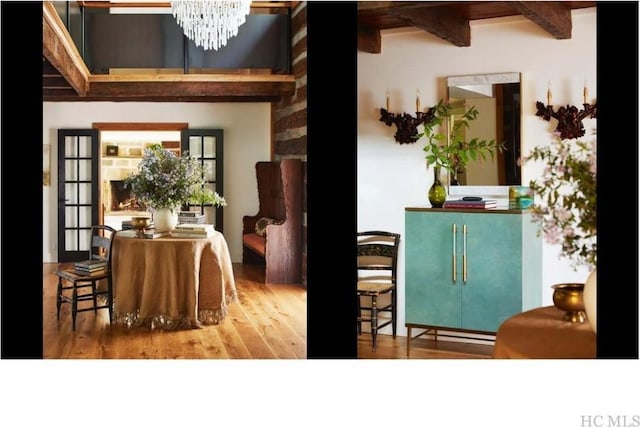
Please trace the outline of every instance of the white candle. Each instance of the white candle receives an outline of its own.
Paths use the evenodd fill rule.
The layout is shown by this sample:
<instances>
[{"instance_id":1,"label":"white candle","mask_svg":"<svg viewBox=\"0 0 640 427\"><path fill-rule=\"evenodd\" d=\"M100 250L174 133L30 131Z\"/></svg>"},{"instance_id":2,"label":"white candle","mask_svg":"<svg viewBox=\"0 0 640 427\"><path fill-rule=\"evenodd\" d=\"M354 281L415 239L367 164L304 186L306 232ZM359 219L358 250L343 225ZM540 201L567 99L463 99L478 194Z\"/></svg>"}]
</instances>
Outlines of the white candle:
<instances>
[{"instance_id":1,"label":"white candle","mask_svg":"<svg viewBox=\"0 0 640 427\"><path fill-rule=\"evenodd\" d=\"M386 110L389 111L390 111L389 108L390 100L389 93L387 90L386 95Z\"/></svg>"},{"instance_id":2,"label":"white candle","mask_svg":"<svg viewBox=\"0 0 640 427\"><path fill-rule=\"evenodd\" d=\"M419 112L420 110L420 103L419 94L419 90L417 90L416 101L416 112Z\"/></svg>"},{"instance_id":3,"label":"white candle","mask_svg":"<svg viewBox=\"0 0 640 427\"><path fill-rule=\"evenodd\" d=\"M584 100L584 104L588 104L589 93L588 92L586 79L584 83L583 96Z\"/></svg>"},{"instance_id":4,"label":"white candle","mask_svg":"<svg viewBox=\"0 0 640 427\"><path fill-rule=\"evenodd\" d=\"M547 105L551 105L551 101L552 97L551 92L551 84L549 81L548 85L547 96Z\"/></svg>"}]
</instances>

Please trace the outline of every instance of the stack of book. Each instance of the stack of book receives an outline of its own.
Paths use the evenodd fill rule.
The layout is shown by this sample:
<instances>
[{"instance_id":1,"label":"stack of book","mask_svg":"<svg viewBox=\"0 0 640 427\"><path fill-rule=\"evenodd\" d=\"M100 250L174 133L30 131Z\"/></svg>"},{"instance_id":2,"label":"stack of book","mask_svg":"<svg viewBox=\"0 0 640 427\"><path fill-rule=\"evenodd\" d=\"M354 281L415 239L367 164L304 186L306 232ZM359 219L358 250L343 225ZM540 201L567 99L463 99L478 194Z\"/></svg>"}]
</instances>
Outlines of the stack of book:
<instances>
[{"instance_id":1,"label":"stack of book","mask_svg":"<svg viewBox=\"0 0 640 427\"><path fill-rule=\"evenodd\" d=\"M443 207L448 208L481 209L488 209L497 208L497 200L493 199L469 200L458 199L456 200L449 200L445 201Z\"/></svg>"},{"instance_id":2,"label":"stack of book","mask_svg":"<svg viewBox=\"0 0 640 427\"><path fill-rule=\"evenodd\" d=\"M178 224L171 232L171 237L198 238L207 238L213 236L215 229L212 224Z\"/></svg>"},{"instance_id":3,"label":"stack of book","mask_svg":"<svg viewBox=\"0 0 640 427\"><path fill-rule=\"evenodd\" d=\"M84 275L98 274L104 272L106 268L106 261L104 260L95 259L89 260L79 261L75 263L75 273L79 274Z\"/></svg>"},{"instance_id":4,"label":"stack of book","mask_svg":"<svg viewBox=\"0 0 640 427\"><path fill-rule=\"evenodd\" d=\"M137 237L141 237L147 239L153 239L163 237L167 237L171 234L168 232L158 232L153 228L148 228L144 229L141 236L137 236Z\"/></svg>"},{"instance_id":5,"label":"stack of book","mask_svg":"<svg viewBox=\"0 0 640 427\"><path fill-rule=\"evenodd\" d=\"M205 220L205 215L201 214L197 212L186 211L182 211L178 213L178 223L181 224L185 223L190 224L204 224Z\"/></svg>"}]
</instances>

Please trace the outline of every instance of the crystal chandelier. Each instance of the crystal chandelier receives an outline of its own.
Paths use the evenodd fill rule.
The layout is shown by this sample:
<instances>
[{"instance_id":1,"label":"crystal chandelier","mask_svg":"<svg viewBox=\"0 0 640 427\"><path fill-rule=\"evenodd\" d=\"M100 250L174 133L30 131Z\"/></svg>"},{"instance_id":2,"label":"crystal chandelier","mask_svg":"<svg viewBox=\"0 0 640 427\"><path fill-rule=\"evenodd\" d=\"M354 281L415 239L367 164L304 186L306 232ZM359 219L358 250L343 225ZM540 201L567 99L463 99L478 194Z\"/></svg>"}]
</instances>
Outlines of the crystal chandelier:
<instances>
[{"instance_id":1,"label":"crystal chandelier","mask_svg":"<svg viewBox=\"0 0 640 427\"><path fill-rule=\"evenodd\" d=\"M217 50L227 44L228 39L237 35L239 27L246 21L246 17L250 11L251 0L179 0L170 2L172 14L183 29L185 35L199 47L201 46L206 50L212 49Z\"/></svg>"}]
</instances>

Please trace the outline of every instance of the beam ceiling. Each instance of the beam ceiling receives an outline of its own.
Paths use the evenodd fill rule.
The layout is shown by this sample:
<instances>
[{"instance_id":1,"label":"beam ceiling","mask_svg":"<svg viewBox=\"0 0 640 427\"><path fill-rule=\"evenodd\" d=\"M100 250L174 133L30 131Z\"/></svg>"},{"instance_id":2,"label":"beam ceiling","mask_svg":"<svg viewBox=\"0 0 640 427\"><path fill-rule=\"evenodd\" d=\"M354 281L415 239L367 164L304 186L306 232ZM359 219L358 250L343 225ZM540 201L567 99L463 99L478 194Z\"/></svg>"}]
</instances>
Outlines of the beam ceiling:
<instances>
[{"instance_id":1,"label":"beam ceiling","mask_svg":"<svg viewBox=\"0 0 640 427\"><path fill-rule=\"evenodd\" d=\"M572 22L570 13L574 9L596 7L596 1L435 1L419 2L411 1L368 1L358 3L358 50L371 53L381 53L382 49L380 31L390 29L414 27L432 34L459 47L471 47L470 21L521 15L535 23L556 39L571 39Z\"/></svg>"},{"instance_id":2,"label":"beam ceiling","mask_svg":"<svg viewBox=\"0 0 640 427\"><path fill-rule=\"evenodd\" d=\"M140 71L136 72L102 75L94 75L90 73L64 25L51 2L43 2L43 101L61 102L66 101L117 101L182 102L276 102L284 96L292 96L295 92L295 76L267 74L258 72L253 73L248 70L238 70L234 73L214 74L177 74ZM288 2L261 2L254 5L260 7L288 7ZM93 7L113 7L115 2L94 2ZM117 3L117 7L122 7L124 3Z\"/></svg>"}]
</instances>

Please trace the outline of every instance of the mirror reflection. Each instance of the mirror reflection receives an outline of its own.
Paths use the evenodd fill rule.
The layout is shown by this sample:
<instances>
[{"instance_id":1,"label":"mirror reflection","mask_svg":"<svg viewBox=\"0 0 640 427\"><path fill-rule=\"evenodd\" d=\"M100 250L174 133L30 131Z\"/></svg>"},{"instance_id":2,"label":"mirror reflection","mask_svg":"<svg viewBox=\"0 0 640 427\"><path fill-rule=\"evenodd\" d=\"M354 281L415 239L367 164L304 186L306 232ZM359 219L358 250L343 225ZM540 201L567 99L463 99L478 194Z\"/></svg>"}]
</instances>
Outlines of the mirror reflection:
<instances>
[{"instance_id":1,"label":"mirror reflection","mask_svg":"<svg viewBox=\"0 0 640 427\"><path fill-rule=\"evenodd\" d=\"M469 123L469 127L466 131L466 140L476 138L504 142L504 151L496 153L494 159L470 161L466 168L458 171L457 176L449 179L449 185L497 186L502 185L521 185L520 148L520 124L521 110L520 73L496 73L447 77L447 95L449 104L454 106L453 115L449 117L449 131L457 119L462 116L471 106L475 106L479 113L477 119Z\"/></svg>"}]
</instances>

